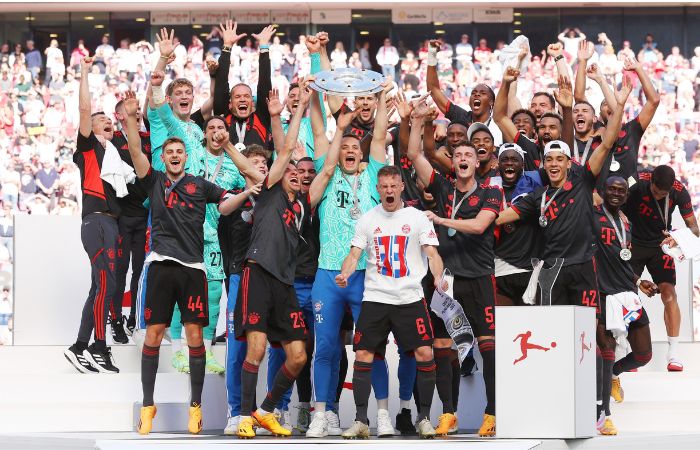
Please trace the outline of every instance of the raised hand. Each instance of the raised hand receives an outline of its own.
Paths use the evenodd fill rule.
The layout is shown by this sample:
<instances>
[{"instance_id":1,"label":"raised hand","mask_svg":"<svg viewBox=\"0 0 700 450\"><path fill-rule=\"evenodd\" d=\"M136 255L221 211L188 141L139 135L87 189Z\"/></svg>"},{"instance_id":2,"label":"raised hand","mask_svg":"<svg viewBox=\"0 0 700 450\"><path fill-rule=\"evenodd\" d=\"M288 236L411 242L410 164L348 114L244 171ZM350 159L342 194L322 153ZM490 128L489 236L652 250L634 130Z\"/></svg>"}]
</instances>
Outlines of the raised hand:
<instances>
[{"instance_id":1,"label":"raised hand","mask_svg":"<svg viewBox=\"0 0 700 450\"><path fill-rule=\"evenodd\" d=\"M623 65L624 70L631 71L637 71L642 68L642 64L633 56L630 56L625 58Z\"/></svg>"},{"instance_id":2,"label":"raised hand","mask_svg":"<svg viewBox=\"0 0 700 450\"><path fill-rule=\"evenodd\" d=\"M94 62L94 57L87 56L82 59L80 65L81 73L85 74L89 73L92 66Z\"/></svg>"},{"instance_id":3,"label":"raised hand","mask_svg":"<svg viewBox=\"0 0 700 450\"><path fill-rule=\"evenodd\" d=\"M320 40L317 36L311 35L310 35L306 37L305 44L310 54L311 53L319 53L321 49L321 45Z\"/></svg>"},{"instance_id":4,"label":"raised hand","mask_svg":"<svg viewBox=\"0 0 700 450\"><path fill-rule=\"evenodd\" d=\"M319 40L322 47L326 47L329 41L329 36L327 32L323 31L316 33L316 36Z\"/></svg>"},{"instance_id":5,"label":"raised hand","mask_svg":"<svg viewBox=\"0 0 700 450\"><path fill-rule=\"evenodd\" d=\"M284 109L284 105L281 102L279 96L279 92L276 88L269 91L267 100L268 110L271 116L275 117L280 115Z\"/></svg>"},{"instance_id":6,"label":"raised hand","mask_svg":"<svg viewBox=\"0 0 700 450\"><path fill-rule=\"evenodd\" d=\"M411 116L415 118L423 118L427 116L432 114L432 110L425 100L418 102L414 105L413 110Z\"/></svg>"},{"instance_id":7,"label":"raised hand","mask_svg":"<svg viewBox=\"0 0 700 450\"><path fill-rule=\"evenodd\" d=\"M528 55L530 51L530 50L527 44L523 43L520 47L520 51L518 55L518 68L522 62Z\"/></svg>"},{"instance_id":8,"label":"raised hand","mask_svg":"<svg viewBox=\"0 0 700 450\"><path fill-rule=\"evenodd\" d=\"M354 119L359 115L360 109L351 110L347 105L343 104L340 111L340 114L336 122L337 128L340 132L344 132Z\"/></svg>"},{"instance_id":9,"label":"raised hand","mask_svg":"<svg viewBox=\"0 0 700 450\"><path fill-rule=\"evenodd\" d=\"M237 23L231 20L227 20L225 24L220 24L219 26L222 31L224 46L231 47L236 44L239 40L247 35L247 33L237 34Z\"/></svg>"},{"instance_id":10,"label":"raised hand","mask_svg":"<svg viewBox=\"0 0 700 450\"><path fill-rule=\"evenodd\" d=\"M160 71L155 71L151 73L151 85L154 86L161 86L165 78L165 76L164 72Z\"/></svg>"},{"instance_id":11,"label":"raised hand","mask_svg":"<svg viewBox=\"0 0 700 450\"><path fill-rule=\"evenodd\" d=\"M564 108L569 108L573 106L573 92L572 85L570 80L567 76L563 75L558 75L558 86L560 88L556 91L554 91L554 95L557 102Z\"/></svg>"},{"instance_id":12,"label":"raised hand","mask_svg":"<svg viewBox=\"0 0 700 450\"><path fill-rule=\"evenodd\" d=\"M442 41L440 40L435 39L429 41L429 47L432 47L438 50L439 51L442 45Z\"/></svg>"},{"instance_id":13,"label":"raised hand","mask_svg":"<svg viewBox=\"0 0 700 450\"><path fill-rule=\"evenodd\" d=\"M208 55L205 61L206 66L208 71L210 75L210 77L214 77L215 76L219 66L217 61L210 55Z\"/></svg>"},{"instance_id":14,"label":"raised hand","mask_svg":"<svg viewBox=\"0 0 700 450\"><path fill-rule=\"evenodd\" d=\"M268 45L271 40L273 35L276 30L275 25L267 25L259 34L252 34L253 37L258 40L258 45Z\"/></svg>"},{"instance_id":15,"label":"raised hand","mask_svg":"<svg viewBox=\"0 0 700 450\"><path fill-rule=\"evenodd\" d=\"M261 192L262 186L262 182L260 182L246 189L246 192L247 196L256 196Z\"/></svg>"},{"instance_id":16,"label":"raised hand","mask_svg":"<svg viewBox=\"0 0 700 450\"><path fill-rule=\"evenodd\" d=\"M156 34L156 38L158 42L159 50L162 57L168 58L174 52L175 46L173 42L175 34L175 29L170 30L170 34L168 33L168 29L164 27L161 29L159 34Z\"/></svg>"},{"instance_id":17,"label":"raised hand","mask_svg":"<svg viewBox=\"0 0 700 450\"><path fill-rule=\"evenodd\" d=\"M597 82L603 80L603 76L598 65L597 64L593 64L586 69L586 73L588 77L589 78Z\"/></svg>"},{"instance_id":18,"label":"raised hand","mask_svg":"<svg viewBox=\"0 0 700 450\"><path fill-rule=\"evenodd\" d=\"M509 84L517 80L517 79L520 75L520 71L518 69L508 66L504 72L503 77L503 83L507 83Z\"/></svg>"},{"instance_id":19,"label":"raised hand","mask_svg":"<svg viewBox=\"0 0 700 450\"><path fill-rule=\"evenodd\" d=\"M623 77L623 78L620 90L615 90L615 95L618 107L624 107L625 103L626 103L627 99L632 91L632 84L631 79L627 76Z\"/></svg>"},{"instance_id":20,"label":"raised hand","mask_svg":"<svg viewBox=\"0 0 700 450\"><path fill-rule=\"evenodd\" d=\"M585 40L580 40L578 46L577 57L579 61L587 61L593 56L594 48L593 43Z\"/></svg>"},{"instance_id":21,"label":"raised hand","mask_svg":"<svg viewBox=\"0 0 700 450\"><path fill-rule=\"evenodd\" d=\"M437 225L441 225L444 223L445 219L437 215L431 211L425 211L425 214L428 219L432 222Z\"/></svg>"},{"instance_id":22,"label":"raised hand","mask_svg":"<svg viewBox=\"0 0 700 450\"><path fill-rule=\"evenodd\" d=\"M563 49L562 44L560 43L552 43L554 44L550 44L547 48L547 55L548 55L553 58L558 57L556 56L562 55Z\"/></svg>"},{"instance_id":23,"label":"raised hand","mask_svg":"<svg viewBox=\"0 0 700 450\"><path fill-rule=\"evenodd\" d=\"M395 97L392 98L393 104L402 120L409 120L413 107L410 102L406 101L404 92L400 89Z\"/></svg>"},{"instance_id":24,"label":"raised hand","mask_svg":"<svg viewBox=\"0 0 700 450\"><path fill-rule=\"evenodd\" d=\"M132 91L128 91L124 93L123 107L126 114L131 117L137 117L137 115L139 108L138 100L136 98L136 94Z\"/></svg>"},{"instance_id":25,"label":"raised hand","mask_svg":"<svg viewBox=\"0 0 700 450\"><path fill-rule=\"evenodd\" d=\"M223 130L219 130L214 133L213 138L214 142L220 145L222 145L229 141L229 134L227 131Z\"/></svg>"},{"instance_id":26,"label":"raised hand","mask_svg":"<svg viewBox=\"0 0 700 450\"><path fill-rule=\"evenodd\" d=\"M316 93L309 87L311 83L315 81L315 77L312 75L308 75L300 84L299 100L301 108L305 110L311 100L311 96Z\"/></svg>"}]
</instances>

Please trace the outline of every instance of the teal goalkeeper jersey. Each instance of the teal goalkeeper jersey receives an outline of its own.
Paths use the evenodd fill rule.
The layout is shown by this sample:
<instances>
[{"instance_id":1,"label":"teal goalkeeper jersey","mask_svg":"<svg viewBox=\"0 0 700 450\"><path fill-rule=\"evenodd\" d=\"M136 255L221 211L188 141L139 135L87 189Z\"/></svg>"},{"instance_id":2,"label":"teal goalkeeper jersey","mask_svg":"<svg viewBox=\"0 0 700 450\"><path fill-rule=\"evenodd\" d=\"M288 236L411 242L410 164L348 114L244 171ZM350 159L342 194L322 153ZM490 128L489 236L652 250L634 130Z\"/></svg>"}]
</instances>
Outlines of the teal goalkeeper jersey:
<instances>
[{"instance_id":1,"label":"teal goalkeeper jersey","mask_svg":"<svg viewBox=\"0 0 700 450\"><path fill-rule=\"evenodd\" d=\"M385 164L374 160L370 155L368 167L360 174L355 176L345 175L337 166L316 209L320 220L320 245L319 268L329 270L341 270L343 261L349 253L357 219L351 216L351 211L353 207L356 195L359 202L359 208L363 214L379 204L379 196L376 190L378 172ZM366 259L364 251L358 262L357 270L364 270L366 266ZM322 169L326 156L314 160L317 172ZM355 186L355 194L352 193Z\"/></svg>"}]
</instances>

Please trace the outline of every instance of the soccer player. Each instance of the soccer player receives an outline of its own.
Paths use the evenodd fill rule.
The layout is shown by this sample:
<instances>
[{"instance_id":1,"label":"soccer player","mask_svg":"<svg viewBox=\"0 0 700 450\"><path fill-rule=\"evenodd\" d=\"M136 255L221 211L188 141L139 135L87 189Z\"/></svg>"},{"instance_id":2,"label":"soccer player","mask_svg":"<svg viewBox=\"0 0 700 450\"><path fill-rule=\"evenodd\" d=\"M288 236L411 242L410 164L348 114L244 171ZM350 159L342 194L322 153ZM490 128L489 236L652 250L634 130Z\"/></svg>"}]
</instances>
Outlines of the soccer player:
<instances>
[{"instance_id":1,"label":"soccer player","mask_svg":"<svg viewBox=\"0 0 700 450\"><path fill-rule=\"evenodd\" d=\"M443 269L442 261L437 251L438 240L432 224L422 212L412 207L404 207L401 197L404 186L399 169L394 166L386 166L379 170L377 189L382 203L363 215L357 224L350 252L343 263L342 269L335 279L338 286L344 288L363 254L366 253L365 289L359 318L353 340L356 354L353 369L353 393L357 410L355 423L341 435L346 439L369 439L367 409L371 386L371 371L375 353L385 349L388 336L391 331L403 351L414 351L417 370L416 382L420 400L417 428L420 438L433 438L436 432L430 422L430 410L435 384L435 365L432 349L432 328L421 282L429 267L435 280L441 280Z\"/></svg>"},{"instance_id":2,"label":"soccer player","mask_svg":"<svg viewBox=\"0 0 700 450\"><path fill-rule=\"evenodd\" d=\"M693 210L691 198L686 188L675 177L675 172L671 167L663 165L656 167L652 173L646 172L639 173L639 181L630 188L630 194L623 210L633 226L631 264L636 275L640 277L646 267L659 288L664 307L664 318L669 345L667 357L667 371L683 371L683 365L677 354L681 316L675 289L676 277L675 262L672 256L663 252L661 245L671 227L673 211L678 207L685 224L697 237L698 226Z\"/></svg>"},{"instance_id":3,"label":"soccer player","mask_svg":"<svg viewBox=\"0 0 700 450\"><path fill-rule=\"evenodd\" d=\"M207 203L219 203L218 211L227 215L242 202L241 195L224 200L225 190L200 177L191 176L184 170L188 157L183 140L173 137L163 142L161 158L166 168L165 172L155 171L142 151L137 121L138 104L133 93L127 93L124 108L127 117L127 132L129 149L136 173L146 187L150 201L152 225L152 250L146 260L151 264L148 275L149 281L146 292L144 315L147 325L145 339L142 351L141 376L144 396L138 428L140 434L149 434L157 411L153 398L160 346L166 327L170 324L174 308L177 303L181 310L189 347L189 356L191 392L188 427L189 433L198 434L202 429L201 395L204 381L205 361L205 351L202 335L202 327L207 325L209 319L206 277L203 261L205 208ZM221 133L216 142L224 143L225 134Z\"/></svg>"},{"instance_id":4,"label":"soccer player","mask_svg":"<svg viewBox=\"0 0 700 450\"><path fill-rule=\"evenodd\" d=\"M610 401L614 372L616 377L623 371L628 371L643 366L651 360L652 350L648 316L643 307L639 312L638 318L630 323L628 329L628 337L633 351L615 364L614 360L616 342L611 332L606 330L606 303L610 301L610 296L637 296L637 288L650 297L659 292L654 282L640 279L634 272L630 260L632 253L630 249L632 233L631 227L628 221L623 219L620 211L628 196L628 184L622 177L612 176L606 182L602 193L603 204L595 208L592 223L596 246L595 254L601 302L601 317L597 329L597 341L601 350L603 362L602 373L603 381L598 387L598 397L600 401L597 412L599 433L603 435L617 435L617 430L610 417ZM619 378L616 383L620 392Z\"/></svg>"},{"instance_id":5,"label":"soccer player","mask_svg":"<svg viewBox=\"0 0 700 450\"><path fill-rule=\"evenodd\" d=\"M490 129L484 123L476 122L469 127L467 136L469 141L477 150L477 157L479 162L479 166L475 175L478 184L490 185L490 179L498 175L498 160L493 156L496 148L494 144L494 138Z\"/></svg>"},{"instance_id":6,"label":"soccer player","mask_svg":"<svg viewBox=\"0 0 700 450\"><path fill-rule=\"evenodd\" d=\"M479 431L480 436L495 436L495 325L494 316L495 294L493 237L494 221L501 209L502 195L500 188L477 184L475 177L479 164L475 148L469 143L463 143L454 149L453 158L454 184L436 172L417 146L409 145L409 158L413 163L419 180L426 186L426 190L435 198L437 214L431 211L425 212L429 219L437 225L441 254L446 268L454 275L454 297L461 305L474 331L484 363L483 371L486 388L487 404L482 425ZM449 357L452 341L442 321L433 320L435 336L434 348L437 365L437 390L443 405L443 413L439 419L437 434L446 434L457 425L452 396L452 379L453 373ZM422 117L417 116L412 119L415 126L419 126Z\"/></svg>"},{"instance_id":7,"label":"soccer player","mask_svg":"<svg viewBox=\"0 0 700 450\"><path fill-rule=\"evenodd\" d=\"M106 142L113 138L113 123L103 112L91 113L91 103L88 78L94 59L86 56L81 62L81 77L79 91L79 103L80 119L77 146L73 159L80 171L83 200L81 236L82 243L91 263L91 287L83 309L76 342L63 352L66 358L80 373L118 373L119 369L114 364L111 351L106 345L105 331L110 304L116 293L116 270L119 241L118 220L121 210L114 187L101 178L102 163L106 153ZM94 328L94 344L88 345Z\"/></svg>"},{"instance_id":8,"label":"soccer player","mask_svg":"<svg viewBox=\"0 0 700 450\"><path fill-rule=\"evenodd\" d=\"M292 119L284 145L263 183L262 189L255 206L250 246L246 255L246 262L239 290L240 300L236 302L234 317L235 338L247 340L247 351L241 374L241 416L237 433L240 438L253 438L256 434L253 427L255 422L275 435L288 437L292 431L281 426L273 413L275 406L292 385L306 363L305 342L308 332L293 287L298 247L303 228L309 226L311 206L309 201L310 195L299 196L300 184L297 168L291 162L292 153L297 141L299 126L312 94L306 81L300 92L300 103ZM280 343L284 348L286 360L275 376L274 385L259 408L253 411L253 406L259 367L263 359L268 339L273 344Z\"/></svg>"},{"instance_id":9,"label":"soccer player","mask_svg":"<svg viewBox=\"0 0 700 450\"><path fill-rule=\"evenodd\" d=\"M311 116L316 149L314 161L318 174L314 183L324 187L324 191L318 209L320 224L320 256L312 293L315 310L315 343L313 385L315 396L314 413L306 437L323 437L329 434L337 435L341 433L337 413L325 409L335 403L340 357L343 348L339 337L346 306L350 307L355 323L359 317L364 281L365 262L361 260L357 271L348 281L348 287L341 290L335 283L335 277L341 269L343 261L349 252L355 225L363 213L374 207L378 202L376 191L377 173L386 163L385 143L387 132L386 90L391 86L387 82L379 96L367 169L360 172L362 153L359 137L346 130L353 118L366 113L362 108L357 108L350 114L345 108L341 109L333 142L329 145L320 116L317 95L312 100ZM378 404L377 435L393 436L394 432L388 412L388 377L385 363L377 358L375 365L373 387Z\"/></svg>"}]
</instances>

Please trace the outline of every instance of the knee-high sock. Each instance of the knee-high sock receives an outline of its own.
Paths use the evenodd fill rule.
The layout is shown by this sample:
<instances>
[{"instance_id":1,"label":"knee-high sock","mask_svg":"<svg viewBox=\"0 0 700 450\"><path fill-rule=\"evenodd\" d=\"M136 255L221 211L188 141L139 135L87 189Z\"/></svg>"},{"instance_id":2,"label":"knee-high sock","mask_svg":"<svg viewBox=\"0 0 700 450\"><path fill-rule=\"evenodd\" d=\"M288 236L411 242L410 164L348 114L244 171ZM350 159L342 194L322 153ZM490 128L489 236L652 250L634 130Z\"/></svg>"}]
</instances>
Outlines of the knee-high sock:
<instances>
[{"instance_id":1,"label":"knee-high sock","mask_svg":"<svg viewBox=\"0 0 700 450\"><path fill-rule=\"evenodd\" d=\"M191 386L191 406L201 405L201 399L204 381L206 360L205 355L206 351L204 345L201 345L197 347L189 347L190 380Z\"/></svg>"},{"instance_id":2,"label":"knee-high sock","mask_svg":"<svg viewBox=\"0 0 700 450\"><path fill-rule=\"evenodd\" d=\"M297 387L298 399L300 403L307 403L311 401L312 388L311 381L311 373L312 353L307 353L307 361L305 365L297 378L296 383Z\"/></svg>"},{"instance_id":3,"label":"knee-high sock","mask_svg":"<svg viewBox=\"0 0 700 450\"><path fill-rule=\"evenodd\" d=\"M460 368L459 358L457 350L451 350L452 356L451 355L452 377L452 391L453 409L456 413L458 410L458 406L460 386L461 377Z\"/></svg>"},{"instance_id":4,"label":"knee-high sock","mask_svg":"<svg viewBox=\"0 0 700 450\"><path fill-rule=\"evenodd\" d=\"M483 361L483 374L485 386L487 401L485 412L486 414L495 415L495 340L491 339L479 341L479 348Z\"/></svg>"},{"instance_id":5,"label":"knee-high sock","mask_svg":"<svg viewBox=\"0 0 700 450\"><path fill-rule=\"evenodd\" d=\"M596 391L597 395L596 402L597 407L596 414L596 421L600 416L600 415L603 410L603 363L602 352L598 346L596 346Z\"/></svg>"},{"instance_id":6,"label":"knee-high sock","mask_svg":"<svg viewBox=\"0 0 700 450\"><path fill-rule=\"evenodd\" d=\"M241 408L240 410L241 416L250 416L253 410L255 398L255 393L257 385L259 367L247 361L244 361L242 366L241 379Z\"/></svg>"},{"instance_id":7,"label":"knee-high sock","mask_svg":"<svg viewBox=\"0 0 700 450\"><path fill-rule=\"evenodd\" d=\"M367 415L368 404L371 388L371 381L372 363L356 361L353 367L353 393L356 406L356 420L366 423L368 422Z\"/></svg>"},{"instance_id":8,"label":"knee-high sock","mask_svg":"<svg viewBox=\"0 0 700 450\"><path fill-rule=\"evenodd\" d=\"M454 403L452 397L453 389L452 384L453 370L452 365L450 360L451 356L451 348L435 348L434 353L436 368L436 386L438 394L443 406L443 413L454 413Z\"/></svg>"},{"instance_id":9,"label":"knee-high sock","mask_svg":"<svg viewBox=\"0 0 700 450\"><path fill-rule=\"evenodd\" d=\"M428 361L416 361L416 365L417 371L415 380L420 394L421 403L419 408L417 420L421 420L425 418L430 418L430 412L436 381L436 365L434 360Z\"/></svg>"},{"instance_id":10,"label":"knee-high sock","mask_svg":"<svg viewBox=\"0 0 700 450\"><path fill-rule=\"evenodd\" d=\"M607 417L610 415L610 399L612 384L612 370L614 363L615 354L614 349L604 349L606 350L601 350L603 362L602 373L602 394L603 408Z\"/></svg>"},{"instance_id":11,"label":"knee-high sock","mask_svg":"<svg viewBox=\"0 0 700 450\"><path fill-rule=\"evenodd\" d=\"M275 407L280 399L292 386L296 377L292 373L284 363L278 371L275 377L272 388L268 392L266 397L260 408L266 412L273 412Z\"/></svg>"},{"instance_id":12,"label":"knee-high sock","mask_svg":"<svg viewBox=\"0 0 700 450\"><path fill-rule=\"evenodd\" d=\"M208 292L208 300L209 324L203 328L203 337L205 341L211 342L215 336L220 310L220 302L222 295L222 280L211 280L207 282Z\"/></svg>"},{"instance_id":13,"label":"knee-high sock","mask_svg":"<svg viewBox=\"0 0 700 450\"><path fill-rule=\"evenodd\" d=\"M651 360L652 356L652 352L632 352L627 355L621 359L616 362L613 367L613 374L617 376L624 372L627 372L643 366L647 364Z\"/></svg>"},{"instance_id":14,"label":"knee-high sock","mask_svg":"<svg viewBox=\"0 0 700 450\"><path fill-rule=\"evenodd\" d=\"M142 406L151 406L154 404L153 395L159 360L159 351L160 347L151 347L144 344L142 352L141 365L141 378L143 394L143 401Z\"/></svg>"}]
</instances>

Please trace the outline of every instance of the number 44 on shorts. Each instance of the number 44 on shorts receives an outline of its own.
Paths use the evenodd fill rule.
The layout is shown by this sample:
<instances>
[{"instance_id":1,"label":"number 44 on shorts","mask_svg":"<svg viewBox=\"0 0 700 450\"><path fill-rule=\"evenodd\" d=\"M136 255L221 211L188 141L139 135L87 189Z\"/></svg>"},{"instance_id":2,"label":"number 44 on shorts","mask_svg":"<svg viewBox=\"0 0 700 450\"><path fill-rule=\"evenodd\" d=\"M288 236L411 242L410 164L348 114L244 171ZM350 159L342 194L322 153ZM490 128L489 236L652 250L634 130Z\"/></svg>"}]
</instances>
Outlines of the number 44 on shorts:
<instances>
[{"instance_id":1,"label":"number 44 on shorts","mask_svg":"<svg viewBox=\"0 0 700 450\"><path fill-rule=\"evenodd\" d=\"M189 296L188 301L187 308L191 311L195 312L195 309L200 310L198 311L203 312L203 304L201 300L201 296L197 296L194 300L193 296Z\"/></svg>"}]
</instances>

